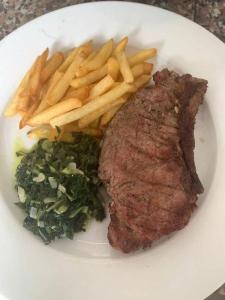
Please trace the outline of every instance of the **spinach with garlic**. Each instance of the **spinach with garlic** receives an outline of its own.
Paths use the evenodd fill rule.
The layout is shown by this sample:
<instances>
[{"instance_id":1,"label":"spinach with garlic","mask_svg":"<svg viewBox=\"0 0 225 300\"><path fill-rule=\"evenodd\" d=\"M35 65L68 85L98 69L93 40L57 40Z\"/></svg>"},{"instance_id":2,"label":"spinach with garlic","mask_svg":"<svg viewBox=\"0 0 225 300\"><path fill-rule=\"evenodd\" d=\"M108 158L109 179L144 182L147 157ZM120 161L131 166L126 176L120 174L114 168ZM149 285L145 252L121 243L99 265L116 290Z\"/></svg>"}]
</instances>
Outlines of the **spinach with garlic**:
<instances>
[{"instance_id":1,"label":"spinach with garlic","mask_svg":"<svg viewBox=\"0 0 225 300\"><path fill-rule=\"evenodd\" d=\"M51 141L43 139L36 144L29 153L21 151L16 154L23 157L16 171L16 187L19 199L18 206L25 210L27 215L24 220L24 227L41 237L44 243L48 244L57 238L61 238L65 237L72 239L75 233L81 231L85 231L86 226L90 219L94 218L98 221L102 221L105 216L104 202L98 191L101 184L97 174L99 153L100 152L99 141L95 138L82 133L76 133L74 142L70 143Z\"/></svg>"}]
</instances>

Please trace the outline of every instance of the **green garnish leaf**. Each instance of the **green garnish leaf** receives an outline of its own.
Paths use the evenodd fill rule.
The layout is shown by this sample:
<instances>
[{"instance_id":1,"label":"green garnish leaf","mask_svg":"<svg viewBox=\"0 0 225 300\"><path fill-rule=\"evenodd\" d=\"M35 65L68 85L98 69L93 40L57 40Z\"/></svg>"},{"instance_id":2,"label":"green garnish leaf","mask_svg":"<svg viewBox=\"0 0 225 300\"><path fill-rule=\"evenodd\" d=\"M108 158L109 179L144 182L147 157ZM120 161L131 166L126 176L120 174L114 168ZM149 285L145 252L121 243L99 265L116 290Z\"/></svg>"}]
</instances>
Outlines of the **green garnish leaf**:
<instances>
[{"instance_id":1,"label":"green garnish leaf","mask_svg":"<svg viewBox=\"0 0 225 300\"><path fill-rule=\"evenodd\" d=\"M69 143L53 141L49 141L45 139L39 141L30 152L18 152L18 155L22 155L22 159L16 170L16 187L20 201L16 204L25 211L27 215L24 221L24 227L36 234L47 244L56 239L65 237L72 239L75 233L81 231L85 231L87 223L93 218L99 221L103 220L105 216L104 202L100 197L98 192L101 182L98 176L98 159L100 151L99 141L93 137L82 133L74 134L75 140L73 143Z\"/></svg>"}]
</instances>

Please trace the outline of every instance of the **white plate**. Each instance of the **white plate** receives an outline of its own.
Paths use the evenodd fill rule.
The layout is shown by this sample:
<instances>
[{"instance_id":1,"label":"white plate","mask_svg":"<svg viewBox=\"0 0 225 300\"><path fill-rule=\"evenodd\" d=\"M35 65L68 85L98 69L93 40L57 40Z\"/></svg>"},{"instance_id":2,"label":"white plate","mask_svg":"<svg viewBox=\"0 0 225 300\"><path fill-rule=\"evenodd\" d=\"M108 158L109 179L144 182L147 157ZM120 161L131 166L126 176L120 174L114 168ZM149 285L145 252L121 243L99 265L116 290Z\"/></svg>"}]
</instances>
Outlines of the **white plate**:
<instances>
[{"instance_id":1,"label":"white plate","mask_svg":"<svg viewBox=\"0 0 225 300\"><path fill-rule=\"evenodd\" d=\"M106 237L107 221L102 224L92 224L86 234L79 234L74 241L58 241L49 246L45 246L35 237L21 226L23 215L13 204L16 200L12 179L12 169L13 145L18 132L16 119L5 120L1 116L0 123L0 252L0 298L14 300L66 299L149 300L166 299L199 300L204 298L225 281L225 185L224 180L225 120L225 49L224 44L206 30L182 17L164 10L149 6L120 2L102 2L69 7L41 17L27 24L5 38L0 44L0 111L2 112L7 102L25 71L35 57L46 47L53 49L67 48L93 38L99 43L111 37L118 38L128 34L131 46L142 47L156 46L159 51L157 69L165 65L181 72L189 72L195 76L206 78L209 82L206 100L198 115L196 129L196 161L199 174L205 188L205 193L200 197L199 206L187 227L147 250L130 255L123 255L109 247Z\"/></svg>"}]
</instances>

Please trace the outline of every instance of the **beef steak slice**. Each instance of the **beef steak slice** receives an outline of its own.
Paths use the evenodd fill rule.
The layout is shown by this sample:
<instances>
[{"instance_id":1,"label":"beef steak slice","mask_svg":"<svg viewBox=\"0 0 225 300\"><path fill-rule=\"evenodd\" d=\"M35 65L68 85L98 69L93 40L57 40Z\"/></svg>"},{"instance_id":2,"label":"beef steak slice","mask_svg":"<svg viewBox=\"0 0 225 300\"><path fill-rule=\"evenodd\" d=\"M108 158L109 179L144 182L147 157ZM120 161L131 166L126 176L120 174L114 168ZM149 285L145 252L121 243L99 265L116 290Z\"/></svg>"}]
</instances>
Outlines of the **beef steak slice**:
<instances>
[{"instance_id":1,"label":"beef steak slice","mask_svg":"<svg viewBox=\"0 0 225 300\"><path fill-rule=\"evenodd\" d=\"M207 81L187 75L180 76L165 69L153 75L155 85L140 91L127 103L121 109L114 118L106 131L104 139L100 158L99 175L103 181L111 198L110 211L111 222L109 226L108 237L110 244L126 253L149 246L154 241L176 230L182 229L188 222L197 200L197 195L203 192L203 188L196 172L194 160L194 132L195 116L202 101L207 88Z\"/></svg>"}]
</instances>

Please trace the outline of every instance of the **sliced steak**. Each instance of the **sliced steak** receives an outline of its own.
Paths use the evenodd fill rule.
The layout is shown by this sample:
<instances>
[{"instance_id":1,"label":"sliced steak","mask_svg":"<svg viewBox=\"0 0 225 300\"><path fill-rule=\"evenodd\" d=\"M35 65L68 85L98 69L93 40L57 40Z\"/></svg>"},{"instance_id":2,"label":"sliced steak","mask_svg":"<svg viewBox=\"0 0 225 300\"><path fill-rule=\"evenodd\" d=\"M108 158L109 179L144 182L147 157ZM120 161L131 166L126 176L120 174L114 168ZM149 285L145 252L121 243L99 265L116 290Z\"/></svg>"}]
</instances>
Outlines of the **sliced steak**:
<instances>
[{"instance_id":1,"label":"sliced steak","mask_svg":"<svg viewBox=\"0 0 225 300\"><path fill-rule=\"evenodd\" d=\"M195 116L202 101L207 88L207 81L187 75L180 76L165 69L153 76L155 85L138 92L128 103L124 105L114 118L106 131L104 139L100 158L99 175L105 184L108 192L112 199L110 206L111 221L108 232L108 238L111 245L125 253L150 246L152 242L172 232L183 228L188 222L192 212L196 205L197 195L203 192L203 188L196 172L194 160L194 132Z\"/></svg>"}]
</instances>

